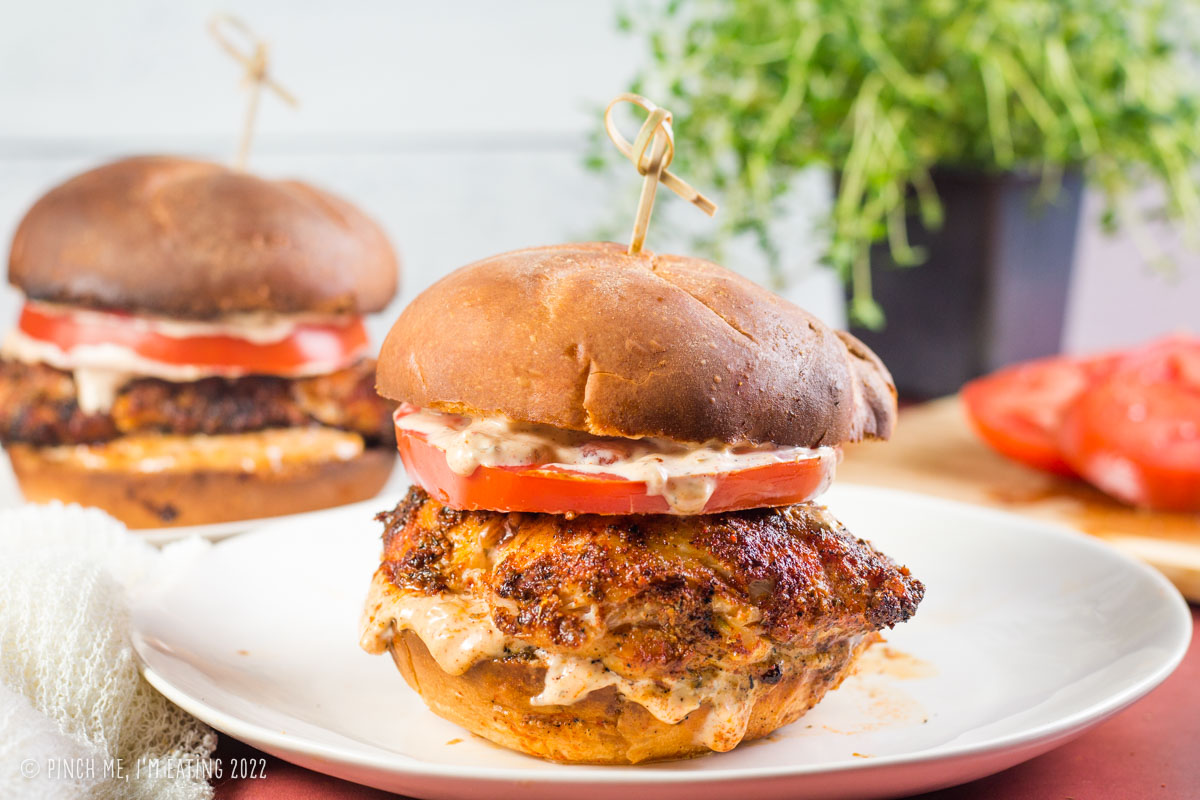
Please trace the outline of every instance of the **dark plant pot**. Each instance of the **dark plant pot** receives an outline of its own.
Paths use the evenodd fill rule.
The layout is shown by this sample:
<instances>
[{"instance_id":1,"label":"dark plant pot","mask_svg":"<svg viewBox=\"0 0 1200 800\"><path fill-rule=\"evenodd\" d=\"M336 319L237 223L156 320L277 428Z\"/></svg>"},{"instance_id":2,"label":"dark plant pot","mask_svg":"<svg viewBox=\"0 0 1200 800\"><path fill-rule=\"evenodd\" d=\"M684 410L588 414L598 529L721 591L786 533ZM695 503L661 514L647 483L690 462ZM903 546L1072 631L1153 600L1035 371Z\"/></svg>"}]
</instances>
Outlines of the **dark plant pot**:
<instances>
[{"instance_id":1,"label":"dark plant pot","mask_svg":"<svg viewBox=\"0 0 1200 800\"><path fill-rule=\"evenodd\" d=\"M1038 175L938 170L932 176L946 214L940 230L926 230L917 218L909 218L911 243L924 249L928 259L914 267L895 267L885 244L874 246L871 253L873 290L887 317L886 329L876 332L854 327L853 332L878 353L892 372L902 398L923 399L954 393L969 379L1017 361L1059 352L1076 238L1083 181L1078 170L1064 173L1061 192L1048 202L1038 196L1042 181Z\"/></svg>"}]
</instances>

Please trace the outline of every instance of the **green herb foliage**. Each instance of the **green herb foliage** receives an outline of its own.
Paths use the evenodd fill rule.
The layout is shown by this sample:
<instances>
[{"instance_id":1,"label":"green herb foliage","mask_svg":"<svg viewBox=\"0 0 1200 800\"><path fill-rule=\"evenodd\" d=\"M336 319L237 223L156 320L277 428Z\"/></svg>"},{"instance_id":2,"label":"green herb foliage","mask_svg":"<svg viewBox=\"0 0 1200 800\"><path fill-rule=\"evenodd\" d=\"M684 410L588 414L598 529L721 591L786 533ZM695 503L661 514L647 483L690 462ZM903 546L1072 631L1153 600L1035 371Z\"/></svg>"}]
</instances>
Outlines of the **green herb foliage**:
<instances>
[{"instance_id":1,"label":"green herb foliage","mask_svg":"<svg viewBox=\"0 0 1200 800\"><path fill-rule=\"evenodd\" d=\"M1165 184L1169 214L1184 218L1193 232L1200 221L1200 200L1190 172L1200 153L1200 84L1193 66L1200 60L1190 3L1180 0L697 0L659 4L644 16L621 15L620 26L647 35L653 64L633 85L675 112L676 157L674 167L696 186L715 189L721 200L721 237L752 233L780 278L779 252L769 225L797 172L819 164L840 174L832 214L828 261L852 284L851 318L878 327L884 317L870 294L870 244L886 240L895 264L911 265L923 259L906 241L906 216L916 210L925 226L938 227L942 212L929 175L935 165L991 171L1041 170L1051 191L1062 168L1081 166L1107 196L1109 225L1123 215L1121 198L1131 186L1153 179ZM598 146L589 163L612 163Z\"/></svg>"}]
</instances>

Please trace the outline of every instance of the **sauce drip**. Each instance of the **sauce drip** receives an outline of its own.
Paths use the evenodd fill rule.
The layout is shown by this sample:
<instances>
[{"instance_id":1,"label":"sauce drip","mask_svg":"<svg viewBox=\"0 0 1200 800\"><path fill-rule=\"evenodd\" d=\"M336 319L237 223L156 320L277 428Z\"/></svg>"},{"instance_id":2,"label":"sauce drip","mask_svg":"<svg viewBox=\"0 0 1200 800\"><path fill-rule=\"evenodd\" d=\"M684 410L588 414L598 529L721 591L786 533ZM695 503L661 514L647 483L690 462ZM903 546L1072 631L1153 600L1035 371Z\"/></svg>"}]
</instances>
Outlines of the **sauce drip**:
<instances>
[{"instance_id":1,"label":"sauce drip","mask_svg":"<svg viewBox=\"0 0 1200 800\"><path fill-rule=\"evenodd\" d=\"M678 724L706 704L711 708L695 732L696 741L720 753L734 748L745 734L758 694L747 677L725 671L700 679L663 680L629 679L606 667L600 660L534 649L531 654L546 670L542 692L529 700L532 706L572 705L593 692L612 686L627 699L642 706L657 719L668 724ZM360 646L369 653L380 654L391 645L395 632L408 630L417 634L439 666L450 675L461 675L477 662L530 648L500 632L493 623L485 600L461 594L422 595L398 589L379 571L372 582L361 624Z\"/></svg>"}]
</instances>

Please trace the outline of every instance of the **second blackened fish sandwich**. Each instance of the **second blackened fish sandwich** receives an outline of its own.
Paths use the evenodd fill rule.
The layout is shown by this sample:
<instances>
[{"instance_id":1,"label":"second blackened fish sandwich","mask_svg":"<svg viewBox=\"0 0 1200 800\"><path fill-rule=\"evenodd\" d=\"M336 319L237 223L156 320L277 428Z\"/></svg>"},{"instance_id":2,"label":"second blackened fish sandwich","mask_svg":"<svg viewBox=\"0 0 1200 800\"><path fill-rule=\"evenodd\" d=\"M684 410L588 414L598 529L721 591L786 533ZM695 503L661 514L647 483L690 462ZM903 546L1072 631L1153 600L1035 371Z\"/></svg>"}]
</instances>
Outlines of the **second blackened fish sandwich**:
<instances>
[{"instance_id":1,"label":"second blackened fish sandwich","mask_svg":"<svg viewBox=\"0 0 1200 800\"><path fill-rule=\"evenodd\" d=\"M7 278L25 295L21 316L0 347L0 436L26 501L56 500L100 507L133 528L208 524L301 512L365 499L378 493L393 468L390 409L372 390L373 365L363 317L386 306L395 293L400 266L380 226L347 201L302 182L269 180L201 160L145 155L116 161L73 177L39 199L21 221L13 240Z\"/></svg>"}]
</instances>

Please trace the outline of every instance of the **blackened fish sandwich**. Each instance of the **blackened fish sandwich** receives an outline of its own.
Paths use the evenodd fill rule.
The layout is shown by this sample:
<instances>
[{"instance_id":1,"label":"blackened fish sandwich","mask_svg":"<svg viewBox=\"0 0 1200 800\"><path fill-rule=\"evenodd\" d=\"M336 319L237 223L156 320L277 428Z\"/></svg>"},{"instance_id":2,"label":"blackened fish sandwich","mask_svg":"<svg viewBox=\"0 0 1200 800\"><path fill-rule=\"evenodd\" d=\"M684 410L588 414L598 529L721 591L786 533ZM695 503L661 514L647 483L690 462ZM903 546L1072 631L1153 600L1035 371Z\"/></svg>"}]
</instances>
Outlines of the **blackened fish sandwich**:
<instances>
[{"instance_id":1,"label":"blackened fish sandwich","mask_svg":"<svg viewBox=\"0 0 1200 800\"><path fill-rule=\"evenodd\" d=\"M414 486L397 507L382 514L384 549L362 620L362 646L370 652L390 652L403 677L435 713L505 747L561 762L615 764L686 757L733 748L794 721L840 683L879 632L912 616L925 591L916 577L849 532L816 499L831 481L843 443L890 436L897 411L889 372L866 347L770 292L710 262L590 242L521 250L474 263L439 281L405 309L384 343L376 374L379 393L401 404L394 417L399 450Z\"/></svg>"},{"instance_id":2,"label":"blackened fish sandwich","mask_svg":"<svg viewBox=\"0 0 1200 800\"><path fill-rule=\"evenodd\" d=\"M396 293L398 262L381 228L348 202L301 182L268 180L208 162L170 157L139 157L113 162L72 178L43 196L22 219L12 243L8 279L26 298L17 325L6 337L0 357L0 435L26 500L76 502L104 509L136 528L209 523L304 511L372 497L383 486L395 462L390 405L377 396L363 315L383 308Z\"/></svg>"}]
</instances>

